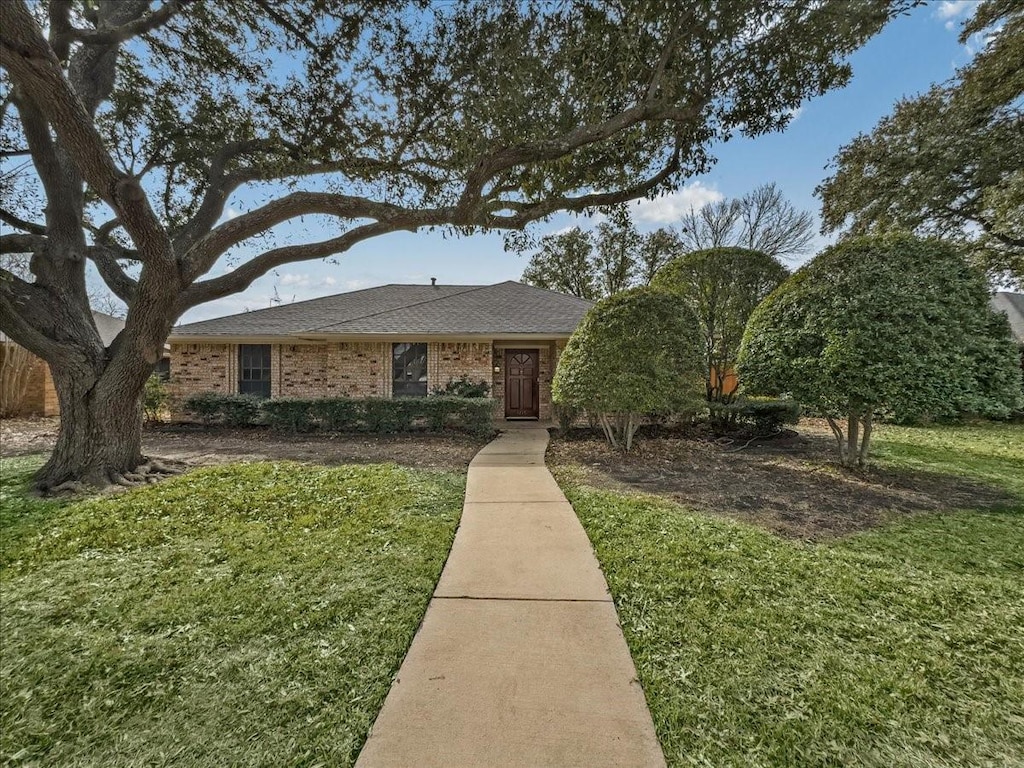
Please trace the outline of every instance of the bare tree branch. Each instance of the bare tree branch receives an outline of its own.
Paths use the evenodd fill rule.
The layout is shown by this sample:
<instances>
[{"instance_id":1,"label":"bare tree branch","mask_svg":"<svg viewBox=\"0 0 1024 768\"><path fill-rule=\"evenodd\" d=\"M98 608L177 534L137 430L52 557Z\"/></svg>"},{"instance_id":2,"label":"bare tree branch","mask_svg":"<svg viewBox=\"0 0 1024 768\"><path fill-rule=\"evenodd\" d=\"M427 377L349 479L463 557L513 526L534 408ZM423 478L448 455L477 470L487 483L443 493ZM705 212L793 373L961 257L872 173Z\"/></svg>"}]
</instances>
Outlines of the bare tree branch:
<instances>
[{"instance_id":1,"label":"bare tree branch","mask_svg":"<svg viewBox=\"0 0 1024 768\"><path fill-rule=\"evenodd\" d=\"M227 275L194 283L180 296L176 310L179 314L194 306L244 290L254 281L272 269L290 263L325 257L346 251L359 242L377 236L406 228L393 222L379 221L357 227L336 238L314 243L287 246L271 250L249 260Z\"/></svg>"},{"instance_id":2,"label":"bare tree branch","mask_svg":"<svg viewBox=\"0 0 1024 768\"><path fill-rule=\"evenodd\" d=\"M106 284L115 295L130 306L136 295L139 283L127 275L118 262L118 258L131 258L124 250L114 247L97 245L87 248L87 256L95 265L99 274Z\"/></svg>"},{"instance_id":3,"label":"bare tree branch","mask_svg":"<svg viewBox=\"0 0 1024 768\"><path fill-rule=\"evenodd\" d=\"M27 232L38 235L46 235L46 227L36 223L27 221L0 207L0 220L8 225Z\"/></svg>"}]
</instances>

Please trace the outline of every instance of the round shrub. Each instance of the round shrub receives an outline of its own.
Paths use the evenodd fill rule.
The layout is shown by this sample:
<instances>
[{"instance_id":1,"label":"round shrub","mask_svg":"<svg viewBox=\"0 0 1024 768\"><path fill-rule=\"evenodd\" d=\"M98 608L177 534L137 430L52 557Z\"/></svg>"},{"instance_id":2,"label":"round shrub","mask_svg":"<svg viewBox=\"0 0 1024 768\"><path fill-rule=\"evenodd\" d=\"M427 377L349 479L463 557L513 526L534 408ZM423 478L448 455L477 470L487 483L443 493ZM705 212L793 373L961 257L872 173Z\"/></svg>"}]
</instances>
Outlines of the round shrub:
<instances>
[{"instance_id":1,"label":"round shrub","mask_svg":"<svg viewBox=\"0 0 1024 768\"><path fill-rule=\"evenodd\" d=\"M987 284L950 243L903 234L851 238L827 249L791 277L755 310L746 329L739 361L741 379L750 391L771 395L789 393L800 402L828 415L845 464L865 462L873 417L884 416L903 421L951 417L965 412L1004 417L1021 397L1016 357L1006 322L989 309ZM835 417L847 419L846 441Z\"/></svg>"},{"instance_id":2,"label":"round shrub","mask_svg":"<svg viewBox=\"0 0 1024 768\"><path fill-rule=\"evenodd\" d=\"M651 288L639 288L614 295L601 301L590 310L569 340L559 361L552 389L554 402L559 406L586 410L597 414L611 446L629 450L636 429L646 414L675 412L689 406L698 397L702 359L696 318L676 294Z\"/></svg>"}]
</instances>

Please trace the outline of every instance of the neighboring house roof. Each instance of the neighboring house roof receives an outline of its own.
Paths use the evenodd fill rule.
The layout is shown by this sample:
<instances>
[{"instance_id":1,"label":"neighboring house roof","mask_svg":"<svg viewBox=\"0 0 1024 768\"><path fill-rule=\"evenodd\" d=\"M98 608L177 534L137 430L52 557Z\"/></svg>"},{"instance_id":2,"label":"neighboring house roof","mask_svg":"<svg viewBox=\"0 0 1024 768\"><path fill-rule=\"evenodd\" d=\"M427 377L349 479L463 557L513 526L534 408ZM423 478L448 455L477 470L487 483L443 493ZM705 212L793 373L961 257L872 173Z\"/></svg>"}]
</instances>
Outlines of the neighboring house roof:
<instances>
[{"instance_id":1,"label":"neighboring house roof","mask_svg":"<svg viewBox=\"0 0 1024 768\"><path fill-rule=\"evenodd\" d=\"M104 346L109 346L124 327L125 323L124 319L113 316L92 309L92 315L102 342ZM6 335L0 332L0 342L4 342L8 340Z\"/></svg>"},{"instance_id":2,"label":"neighboring house roof","mask_svg":"<svg viewBox=\"0 0 1024 768\"><path fill-rule=\"evenodd\" d=\"M992 297L990 303L993 309L1004 313L1008 316L1012 334L1018 343L1024 344L1024 294L1005 292L995 292Z\"/></svg>"},{"instance_id":3,"label":"neighboring house roof","mask_svg":"<svg viewBox=\"0 0 1024 768\"><path fill-rule=\"evenodd\" d=\"M388 285L178 326L170 337L226 336L231 337L366 335L570 335L593 304L589 301L512 281L491 285Z\"/></svg>"}]
</instances>

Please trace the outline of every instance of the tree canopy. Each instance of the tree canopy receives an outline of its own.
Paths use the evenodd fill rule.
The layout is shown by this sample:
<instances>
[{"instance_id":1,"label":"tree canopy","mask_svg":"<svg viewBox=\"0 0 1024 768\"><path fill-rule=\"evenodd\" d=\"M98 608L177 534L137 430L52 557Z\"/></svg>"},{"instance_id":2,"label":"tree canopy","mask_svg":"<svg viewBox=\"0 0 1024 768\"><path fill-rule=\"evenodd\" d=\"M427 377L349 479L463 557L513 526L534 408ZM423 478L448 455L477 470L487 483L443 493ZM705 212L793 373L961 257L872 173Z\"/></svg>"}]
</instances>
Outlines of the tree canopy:
<instances>
[{"instance_id":1,"label":"tree canopy","mask_svg":"<svg viewBox=\"0 0 1024 768\"><path fill-rule=\"evenodd\" d=\"M954 417L965 412L993 416L1005 416L1022 401L1019 359L1005 316L991 311L984 275L967 264L954 246L937 239L922 239L906 234L852 237L823 251L786 281L753 312L745 334L739 360L741 379L751 392L775 395L787 393L803 404L818 409L828 417L845 463L864 463L868 453L873 419L881 415L905 421ZM838 421L839 417L847 419L846 441Z\"/></svg>"},{"instance_id":2,"label":"tree canopy","mask_svg":"<svg viewBox=\"0 0 1024 768\"><path fill-rule=\"evenodd\" d=\"M63 411L56 449L39 476L43 487L78 479L126 482L141 458L139 403L143 386L175 320L191 307L244 289L266 272L287 263L344 253L367 239L397 231L441 227L455 230L516 229L559 210L580 211L666 192L709 167L711 145L738 132L753 136L780 129L803 100L844 84L851 74L844 60L912 0L860 0L842 5L840 25L834 5L752 0L707 4L605 0L456 0L449 2L326 3L321 0L117 0L6 0L0 4L0 124L5 180L0 198L0 253L31 253L31 281L0 271L0 329L50 363ZM128 308L125 331L106 349L89 314L85 274L87 260ZM306 217L308 238L275 238L282 225ZM240 215L226 218L227 203L244 193L249 203Z\"/></svg>"},{"instance_id":3,"label":"tree canopy","mask_svg":"<svg viewBox=\"0 0 1024 768\"><path fill-rule=\"evenodd\" d=\"M601 300L587 314L571 337L559 360L552 387L554 403L597 414L609 443L614 447L630 450L634 433L645 414L675 412L691 406L699 397L701 355L696 318L674 293L643 287L621 292Z\"/></svg>"},{"instance_id":4,"label":"tree canopy","mask_svg":"<svg viewBox=\"0 0 1024 768\"><path fill-rule=\"evenodd\" d=\"M676 293L698 320L702 348L706 396L709 401L721 402L728 401L732 395L724 386L726 375L734 370L747 322L757 305L788 277L790 271L776 259L763 252L741 248L725 248L721 247L687 253L672 260L657 273L652 285Z\"/></svg>"},{"instance_id":5,"label":"tree canopy","mask_svg":"<svg viewBox=\"0 0 1024 768\"><path fill-rule=\"evenodd\" d=\"M530 253L530 259L521 279L529 284L566 293L590 300L596 300L631 288L649 284L658 270L674 257L683 252L682 243L672 230L663 228L644 234L639 234L626 209L617 207L591 231L577 227L544 236L535 244L527 237L513 238L512 249Z\"/></svg>"},{"instance_id":6,"label":"tree canopy","mask_svg":"<svg viewBox=\"0 0 1024 768\"><path fill-rule=\"evenodd\" d=\"M970 246L964 250L998 282L1021 284L1024 279L1024 66L1024 5L1006 0L985 0L962 31L962 43L971 35L988 33L988 43L950 82L935 86L922 95L898 102L892 114L882 119L870 134L859 136L837 153L834 174L817 189L823 204L823 225L826 231L845 229L853 235L898 228L956 240Z\"/></svg>"}]
</instances>

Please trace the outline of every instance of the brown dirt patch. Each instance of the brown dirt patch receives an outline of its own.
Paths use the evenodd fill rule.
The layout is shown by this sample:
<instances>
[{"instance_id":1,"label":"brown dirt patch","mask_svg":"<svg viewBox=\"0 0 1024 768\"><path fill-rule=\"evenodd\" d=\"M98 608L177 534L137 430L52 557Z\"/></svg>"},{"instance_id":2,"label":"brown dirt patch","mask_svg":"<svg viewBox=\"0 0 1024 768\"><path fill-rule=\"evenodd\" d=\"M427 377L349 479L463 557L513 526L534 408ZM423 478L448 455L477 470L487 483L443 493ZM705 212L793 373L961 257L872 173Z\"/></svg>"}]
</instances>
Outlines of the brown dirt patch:
<instances>
[{"instance_id":1,"label":"brown dirt patch","mask_svg":"<svg viewBox=\"0 0 1024 768\"><path fill-rule=\"evenodd\" d=\"M56 439L59 422L58 417L29 417L26 418L0 419L0 456L15 456L48 451L53 445Z\"/></svg>"},{"instance_id":2,"label":"brown dirt patch","mask_svg":"<svg viewBox=\"0 0 1024 768\"><path fill-rule=\"evenodd\" d=\"M815 540L830 538L867 529L906 515L930 511L995 507L1013 502L1006 493L968 480L935 473L872 468L862 472L846 471L833 462L831 434L824 423L801 422L798 433L779 439L755 441L743 449L744 439L730 443L675 435L638 440L631 455L612 451L600 437L578 434L565 438L553 436L547 455L549 468L570 467L582 472L585 483L602 488L637 491L663 496L690 508L754 523L786 537Z\"/></svg>"},{"instance_id":3,"label":"brown dirt patch","mask_svg":"<svg viewBox=\"0 0 1024 768\"><path fill-rule=\"evenodd\" d=\"M260 427L239 429L211 428L189 425L146 427L143 434L143 449L146 454L185 462L189 467L259 460L292 460L324 464L392 462L415 468L464 471L475 454L489 439L465 435L402 434L398 435L282 435ZM51 448L56 438L58 419L14 419L0 421L0 455L9 456L43 452Z\"/></svg>"},{"instance_id":4,"label":"brown dirt patch","mask_svg":"<svg viewBox=\"0 0 1024 768\"><path fill-rule=\"evenodd\" d=\"M281 435L264 428L229 429L182 426L145 429L142 446L147 454L174 459L196 466L258 460L279 459L328 464L392 462L413 468L464 471L475 454L488 440L465 435L404 434L392 435L342 435L324 434Z\"/></svg>"}]
</instances>

